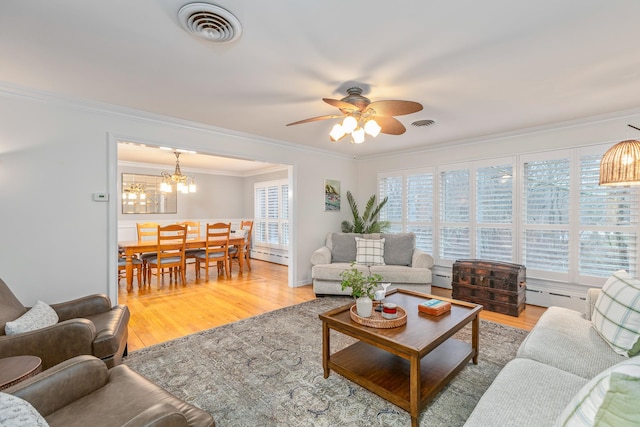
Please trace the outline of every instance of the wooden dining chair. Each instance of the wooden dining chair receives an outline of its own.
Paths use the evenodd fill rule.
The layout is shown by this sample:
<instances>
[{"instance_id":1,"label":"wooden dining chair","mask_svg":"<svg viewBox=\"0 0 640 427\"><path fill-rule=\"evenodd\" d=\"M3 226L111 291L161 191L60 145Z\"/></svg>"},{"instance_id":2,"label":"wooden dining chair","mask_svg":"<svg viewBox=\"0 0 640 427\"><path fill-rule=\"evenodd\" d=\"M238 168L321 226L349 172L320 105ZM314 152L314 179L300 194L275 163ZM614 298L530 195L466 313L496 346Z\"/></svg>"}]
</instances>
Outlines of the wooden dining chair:
<instances>
[{"instance_id":1,"label":"wooden dining chair","mask_svg":"<svg viewBox=\"0 0 640 427\"><path fill-rule=\"evenodd\" d=\"M196 279L200 278L200 270L203 266L205 269L206 281L209 282L209 267L211 263L215 263L216 267L220 266L218 272L223 269L227 278L231 276L230 272L229 257L229 238L231 227L231 223L217 223L213 224L207 224L206 229L206 248L196 254Z\"/></svg>"},{"instance_id":2,"label":"wooden dining chair","mask_svg":"<svg viewBox=\"0 0 640 427\"><path fill-rule=\"evenodd\" d=\"M142 282L143 263L135 254L132 260L133 268L137 278L138 286L141 286ZM120 279L126 276L121 275L126 269L126 258L123 254L119 254L118 259L118 284Z\"/></svg>"},{"instance_id":3,"label":"wooden dining chair","mask_svg":"<svg viewBox=\"0 0 640 427\"><path fill-rule=\"evenodd\" d=\"M170 276L170 280L175 276L176 284L179 273L183 285L186 285L185 260L185 245L187 229L186 225L174 224L164 226L158 226L156 235L157 241L157 249L153 256L147 260L147 267L148 283L151 283L151 276L154 268L156 269L157 283L159 287L161 278L164 278L164 268L169 269Z\"/></svg>"},{"instance_id":4,"label":"wooden dining chair","mask_svg":"<svg viewBox=\"0 0 640 427\"><path fill-rule=\"evenodd\" d=\"M243 263L251 271L250 257L251 243L252 235L253 221L242 221L240 226L240 230L242 230L246 233L245 236L245 241L242 249ZM236 251L236 252L230 255L231 260L235 259L239 261L238 257L240 251Z\"/></svg>"},{"instance_id":5,"label":"wooden dining chair","mask_svg":"<svg viewBox=\"0 0 640 427\"><path fill-rule=\"evenodd\" d=\"M192 221L185 221L178 224L187 225L187 235L186 240L194 239L200 239L200 222ZM195 267L195 255L203 249L198 248L196 249L185 249L185 262L187 262L191 259L193 259L193 263Z\"/></svg>"},{"instance_id":6,"label":"wooden dining chair","mask_svg":"<svg viewBox=\"0 0 640 427\"><path fill-rule=\"evenodd\" d=\"M157 229L159 224L155 222L148 222L144 223L136 223L137 234L137 238L139 241L144 240L155 240L157 237ZM142 253L138 255L142 263L143 284L147 283L147 274L148 276L147 267L147 260L155 256L155 253L151 252L149 253Z\"/></svg>"}]
</instances>

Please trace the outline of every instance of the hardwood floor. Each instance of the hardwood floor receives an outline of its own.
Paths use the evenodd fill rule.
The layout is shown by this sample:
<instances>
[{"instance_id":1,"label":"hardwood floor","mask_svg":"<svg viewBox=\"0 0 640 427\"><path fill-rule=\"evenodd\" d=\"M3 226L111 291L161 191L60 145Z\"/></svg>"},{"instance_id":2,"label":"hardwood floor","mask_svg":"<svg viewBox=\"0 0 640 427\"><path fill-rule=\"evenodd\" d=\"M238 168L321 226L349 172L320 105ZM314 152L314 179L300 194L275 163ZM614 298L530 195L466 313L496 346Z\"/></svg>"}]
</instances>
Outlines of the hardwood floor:
<instances>
[{"instance_id":1,"label":"hardwood floor","mask_svg":"<svg viewBox=\"0 0 640 427\"><path fill-rule=\"evenodd\" d=\"M284 307L316 299L311 285L294 288L287 287L287 267L257 260L251 260L252 270L239 275L237 265L234 265L232 278L228 279L210 271L210 282L196 282L193 265L187 267L187 285L170 284L168 274L159 288L154 277L150 286L139 288L135 279L133 292L126 292L125 279L121 280L119 287L119 303L128 305L130 313L128 349L132 351L200 331L222 325ZM523 329L530 330L546 308L529 305L518 318L486 311L481 312L480 318ZM434 287L432 292L436 295L450 297L451 290Z\"/></svg>"}]
</instances>

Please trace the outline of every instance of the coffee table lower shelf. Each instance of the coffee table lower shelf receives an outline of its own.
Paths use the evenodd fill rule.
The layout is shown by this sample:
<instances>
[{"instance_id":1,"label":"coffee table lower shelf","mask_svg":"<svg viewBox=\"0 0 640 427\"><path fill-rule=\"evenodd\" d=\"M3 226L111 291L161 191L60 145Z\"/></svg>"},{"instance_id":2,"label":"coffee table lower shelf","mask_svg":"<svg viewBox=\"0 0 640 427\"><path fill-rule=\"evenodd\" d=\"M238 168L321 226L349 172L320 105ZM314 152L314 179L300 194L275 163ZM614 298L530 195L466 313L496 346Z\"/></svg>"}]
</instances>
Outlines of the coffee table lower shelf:
<instances>
[{"instance_id":1,"label":"coffee table lower shelf","mask_svg":"<svg viewBox=\"0 0 640 427\"><path fill-rule=\"evenodd\" d=\"M354 382L407 411L411 413L410 388L410 360L398 356L364 342L360 341L331 355L328 362L328 368ZM419 408L423 409L453 378L474 357L474 350L469 343L450 338L422 358L420 362L420 397Z\"/></svg>"}]
</instances>

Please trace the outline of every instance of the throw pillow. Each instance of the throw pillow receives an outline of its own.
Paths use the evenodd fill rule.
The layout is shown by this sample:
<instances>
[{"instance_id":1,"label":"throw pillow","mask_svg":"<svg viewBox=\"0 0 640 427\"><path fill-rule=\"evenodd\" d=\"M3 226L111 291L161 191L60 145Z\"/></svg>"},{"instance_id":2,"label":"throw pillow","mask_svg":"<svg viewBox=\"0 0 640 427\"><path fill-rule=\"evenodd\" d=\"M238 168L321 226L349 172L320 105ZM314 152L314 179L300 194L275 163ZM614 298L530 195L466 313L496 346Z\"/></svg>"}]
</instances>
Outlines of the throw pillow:
<instances>
[{"instance_id":1,"label":"throw pillow","mask_svg":"<svg viewBox=\"0 0 640 427\"><path fill-rule=\"evenodd\" d=\"M637 355L640 351L640 281L632 278L624 269L616 272L607 280L596 302L592 318L592 324L597 331L610 346L618 353L627 357Z\"/></svg>"},{"instance_id":2,"label":"throw pillow","mask_svg":"<svg viewBox=\"0 0 640 427\"><path fill-rule=\"evenodd\" d=\"M7 393L0 392L0 426L25 427L46 427L49 425L46 421L35 409L29 402Z\"/></svg>"},{"instance_id":3,"label":"throw pillow","mask_svg":"<svg viewBox=\"0 0 640 427\"><path fill-rule=\"evenodd\" d=\"M355 237L357 253L356 254L356 264L371 266L372 265L385 265L384 258L384 247L385 239L376 240L372 239L366 239Z\"/></svg>"},{"instance_id":4,"label":"throw pillow","mask_svg":"<svg viewBox=\"0 0 640 427\"><path fill-rule=\"evenodd\" d=\"M331 256L332 254L331 263L350 263L355 261L356 257L356 247L355 238L357 235L353 233L332 233L331 238Z\"/></svg>"},{"instance_id":5,"label":"throw pillow","mask_svg":"<svg viewBox=\"0 0 640 427\"><path fill-rule=\"evenodd\" d=\"M39 329L56 324L59 319L57 313L49 305L39 300L34 306L23 315L16 320L6 323L5 328L6 335L17 334Z\"/></svg>"},{"instance_id":6,"label":"throw pillow","mask_svg":"<svg viewBox=\"0 0 640 427\"><path fill-rule=\"evenodd\" d=\"M414 233L398 233L388 234L384 233L381 235L385 240L384 260L386 265L394 265L411 266L413 253L416 243L416 237Z\"/></svg>"},{"instance_id":7,"label":"throw pillow","mask_svg":"<svg viewBox=\"0 0 640 427\"><path fill-rule=\"evenodd\" d=\"M594 425L624 427L629 426L638 426L640 422L640 382L640 358L633 358L617 364L599 374L591 380L575 395L556 421L556 425L565 427L590 426Z\"/></svg>"}]
</instances>

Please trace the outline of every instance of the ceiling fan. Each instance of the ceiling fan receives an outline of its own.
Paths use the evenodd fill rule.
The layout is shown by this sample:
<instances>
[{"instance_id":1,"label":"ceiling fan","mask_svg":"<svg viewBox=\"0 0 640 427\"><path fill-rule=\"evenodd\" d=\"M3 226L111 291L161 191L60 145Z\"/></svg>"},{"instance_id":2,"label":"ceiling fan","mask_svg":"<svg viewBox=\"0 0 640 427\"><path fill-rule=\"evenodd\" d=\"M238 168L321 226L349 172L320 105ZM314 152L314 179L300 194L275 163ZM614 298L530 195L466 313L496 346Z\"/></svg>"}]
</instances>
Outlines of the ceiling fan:
<instances>
[{"instance_id":1,"label":"ceiling fan","mask_svg":"<svg viewBox=\"0 0 640 427\"><path fill-rule=\"evenodd\" d=\"M287 126L295 125L322 120L345 117L342 124L335 124L330 134L330 140L337 141L351 133L353 143L363 143L366 133L374 137L381 133L396 135L403 134L406 130L405 126L393 116L404 115L414 113L424 109L421 104L413 101L395 100L387 100L371 102L367 97L362 96L362 87L352 87L347 90L347 96L339 100L327 98L323 98L324 102L339 109L342 114L325 115L306 119L287 124Z\"/></svg>"}]
</instances>

